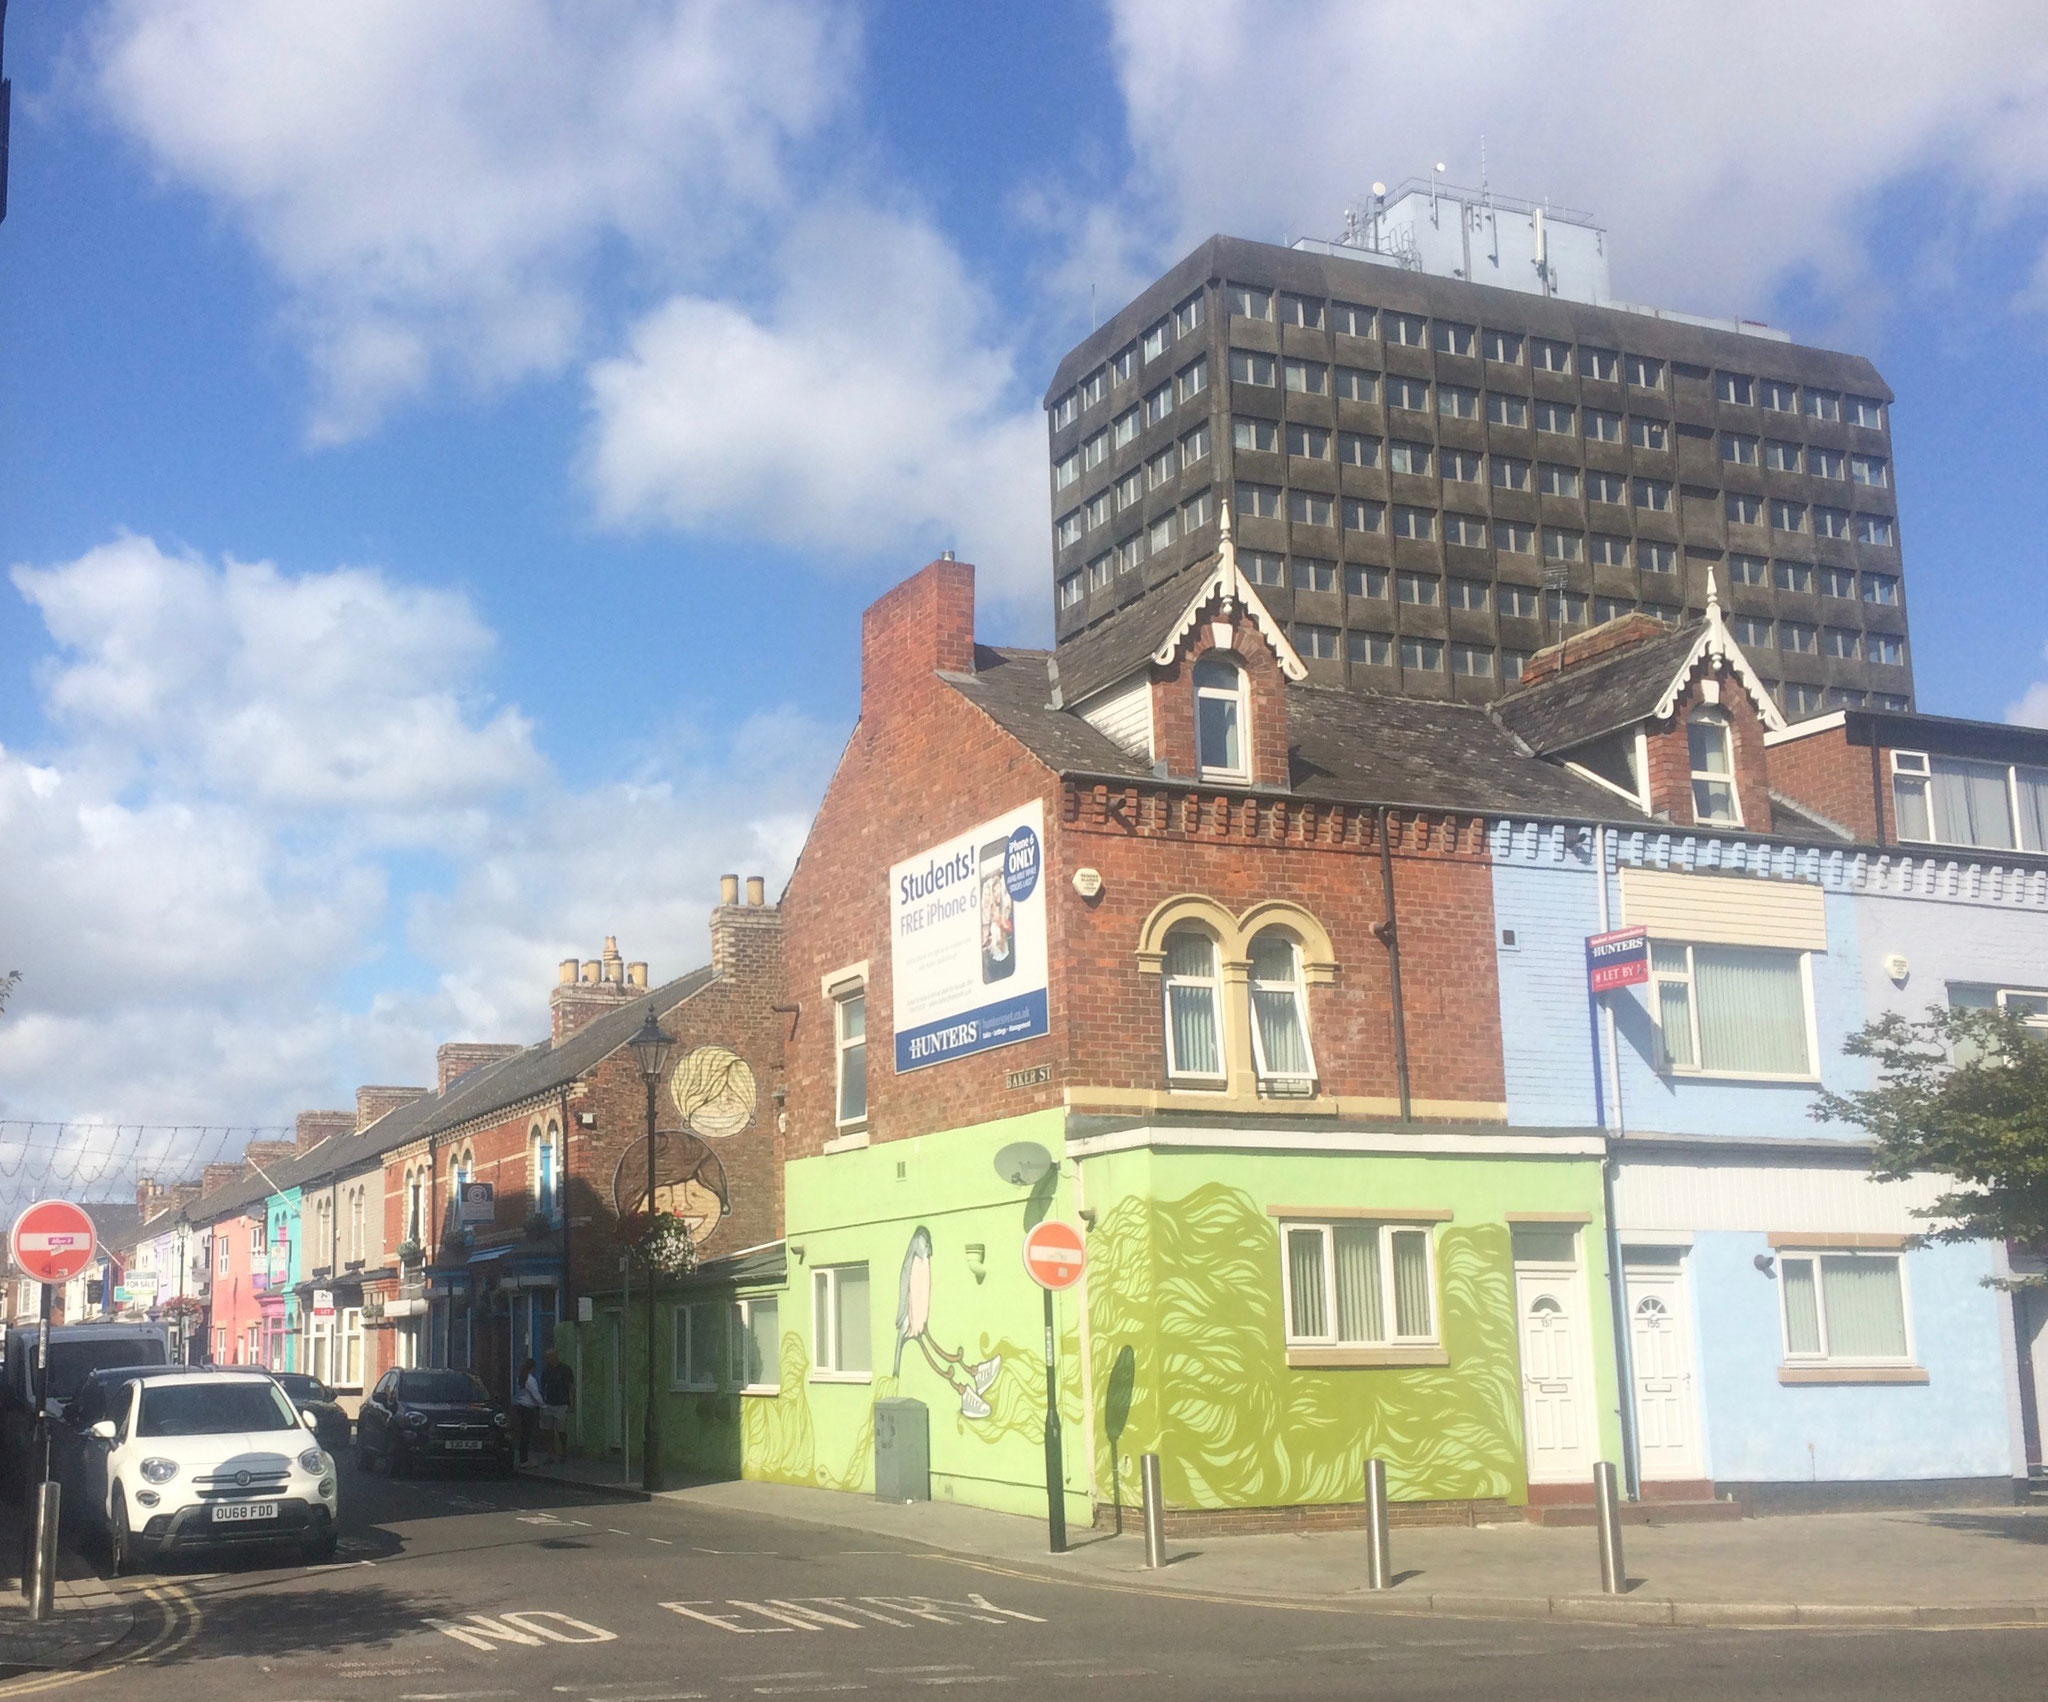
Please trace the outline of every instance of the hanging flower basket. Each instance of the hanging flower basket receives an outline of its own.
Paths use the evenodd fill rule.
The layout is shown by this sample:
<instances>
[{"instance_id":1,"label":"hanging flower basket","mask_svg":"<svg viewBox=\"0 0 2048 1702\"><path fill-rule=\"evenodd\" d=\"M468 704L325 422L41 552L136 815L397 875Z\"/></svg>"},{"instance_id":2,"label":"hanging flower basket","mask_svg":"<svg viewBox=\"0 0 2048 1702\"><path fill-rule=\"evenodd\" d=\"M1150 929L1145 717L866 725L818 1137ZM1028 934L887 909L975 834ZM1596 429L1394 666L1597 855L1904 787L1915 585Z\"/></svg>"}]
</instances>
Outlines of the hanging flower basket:
<instances>
[{"instance_id":1,"label":"hanging flower basket","mask_svg":"<svg viewBox=\"0 0 2048 1702\"><path fill-rule=\"evenodd\" d=\"M197 1317L205 1311L205 1304L193 1296L178 1296L166 1302L160 1310L169 1318L190 1318Z\"/></svg>"},{"instance_id":2,"label":"hanging flower basket","mask_svg":"<svg viewBox=\"0 0 2048 1702\"><path fill-rule=\"evenodd\" d=\"M628 1245L637 1261L651 1272L672 1277L689 1276L697 1267L697 1251L687 1223L679 1216L664 1213L655 1215L635 1214L622 1225Z\"/></svg>"}]
</instances>

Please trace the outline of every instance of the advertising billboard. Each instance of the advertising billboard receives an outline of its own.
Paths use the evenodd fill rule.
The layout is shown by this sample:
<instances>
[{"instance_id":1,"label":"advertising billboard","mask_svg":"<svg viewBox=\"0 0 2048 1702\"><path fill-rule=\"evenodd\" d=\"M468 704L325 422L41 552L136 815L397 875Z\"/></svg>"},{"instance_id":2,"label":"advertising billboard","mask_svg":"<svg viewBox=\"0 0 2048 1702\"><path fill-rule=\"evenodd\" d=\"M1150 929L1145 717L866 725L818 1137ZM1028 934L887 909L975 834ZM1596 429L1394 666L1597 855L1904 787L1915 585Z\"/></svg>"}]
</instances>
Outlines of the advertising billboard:
<instances>
[{"instance_id":1,"label":"advertising billboard","mask_svg":"<svg viewBox=\"0 0 2048 1702\"><path fill-rule=\"evenodd\" d=\"M1042 805L1035 800L891 867L889 881L895 1067L898 1074L1046 1034L1049 1028Z\"/></svg>"}]
</instances>

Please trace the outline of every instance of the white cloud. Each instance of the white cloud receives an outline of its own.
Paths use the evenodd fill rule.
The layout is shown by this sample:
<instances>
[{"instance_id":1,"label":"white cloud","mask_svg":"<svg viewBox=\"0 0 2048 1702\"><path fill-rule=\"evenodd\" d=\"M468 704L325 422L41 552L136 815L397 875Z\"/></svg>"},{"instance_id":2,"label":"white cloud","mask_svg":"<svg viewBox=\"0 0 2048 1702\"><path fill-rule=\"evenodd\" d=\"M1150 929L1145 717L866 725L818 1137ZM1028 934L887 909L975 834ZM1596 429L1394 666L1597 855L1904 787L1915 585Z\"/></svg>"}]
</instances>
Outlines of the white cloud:
<instances>
[{"instance_id":1,"label":"white cloud","mask_svg":"<svg viewBox=\"0 0 2048 1702\"><path fill-rule=\"evenodd\" d=\"M1169 253L1219 231L1276 240L1284 233L1333 234L1374 177L1397 180L1446 160L1453 182L1476 182L1482 131L1496 188L1593 209L1612 229L1617 293L1673 308L1756 315L1782 282L1809 276L1840 311L1862 293L1889 290L1917 253L2037 207L2048 186L2048 43L2031 0L1999 0L1963 7L1772 4L1740 0L1709 8L1496 0L1423 8L1393 0L1324 0L1279 11L1244 0L1114 0L1115 50L1139 172L1129 202ZM1886 187L1909 180L1912 197L1881 204Z\"/></svg>"},{"instance_id":2,"label":"white cloud","mask_svg":"<svg viewBox=\"0 0 2048 1702\"><path fill-rule=\"evenodd\" d=\"M286 321L304 345L320 392L310 428L316 442L352 438L445 373L482 389L565 366L584 335L586 273L600 244L618 239L640 253L688 262L721 251L785 195L785 150L816 128L838 101L854 34L844 12L819 0L234 0L114 0L96 40L97 93L110 118L141 144L164 178L209 195L244 232L286 289Z\"/></svg>"},{"instance_id":3,"label":"white cloud","mask_svg":"<svg viewBox=\"0 0 2048 1702\"><path fill-rule=\"evenodd\" d=\"M945 241L920 220L844 204L807 217L789 235L779 255L780 289L760 314L715 299L679 293L632 328L624 354L594 364L589 375L592 422L585 471L601 517L614 525L664 524L771 539L838 560L952 545L983 568L990 592L1015 601L1044 598L1049 556L1043 420L1034 398L1020 401L1013 356L993 330L990 307Z\"/></svg>"},{"instance_id":4,"label":"white cloud","mask_svg":"<svg viewBox=\"0 0 2048 1702\"><path fill-rule=\"evenodd\" d=\"M2005 717L2009 723L2037 727L2048 728L2048 678L2031 683L2017 700L2006 706ZM2048 647L2044 647L2044 659L2048 659Z\"/></svg>"},{"instance_id":5,"label":"white cloud","mask_svg":"<svg viewBox=\"0 0 2048 1702\"><path fill-rule=\"evenodd\" d=\"M794 713L765 710L730 735L684 732L632 778L570 789L538 757L519 711L493 703L478 683L494 637L464 599L360 567L292 575L271 567L170 555L145 538L123 538L66 563L14 571L57 648L38 678L56 745L33 753L0 749L0 942L24 978L0 1020L0 1116L103 1117L128 1123L281 1121L303 1106L348 1102L359 1080L431 1080L433 1046L446 1039L539 1039L556 959L594 953L605 932L666 977L706 959L705 913L727 868L785 879L837 741Z\"/></svg>"}]
</instances>

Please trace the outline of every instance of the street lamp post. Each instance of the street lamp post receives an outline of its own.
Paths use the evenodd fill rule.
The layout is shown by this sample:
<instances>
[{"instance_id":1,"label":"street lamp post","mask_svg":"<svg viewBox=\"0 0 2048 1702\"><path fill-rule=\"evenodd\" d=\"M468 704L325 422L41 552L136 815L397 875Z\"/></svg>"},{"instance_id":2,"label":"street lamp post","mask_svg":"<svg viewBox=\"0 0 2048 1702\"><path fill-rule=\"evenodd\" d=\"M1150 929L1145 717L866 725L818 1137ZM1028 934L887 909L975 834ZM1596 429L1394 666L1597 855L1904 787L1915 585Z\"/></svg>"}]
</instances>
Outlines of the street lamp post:
<instances>
[{"instance_id":1,"label":"street lamp post","mask_svg":"<svg viewBox=\"0 0 2048 1702\"><path fill-rule=\"evenodd\" d=\"M656 1207L656 1095L660 1076L674 1041L662 1030L650 1006L630 1043L645 1084L647 1163L646 1218L643 1235L651 1230ZM645 1388L643 1422L643 1489L652 1494L662 1488L659 1458L659 1424L657 1400L656 1349L657 1316L653 1265L647 1262Z\"/></svg>"}]
</instances>

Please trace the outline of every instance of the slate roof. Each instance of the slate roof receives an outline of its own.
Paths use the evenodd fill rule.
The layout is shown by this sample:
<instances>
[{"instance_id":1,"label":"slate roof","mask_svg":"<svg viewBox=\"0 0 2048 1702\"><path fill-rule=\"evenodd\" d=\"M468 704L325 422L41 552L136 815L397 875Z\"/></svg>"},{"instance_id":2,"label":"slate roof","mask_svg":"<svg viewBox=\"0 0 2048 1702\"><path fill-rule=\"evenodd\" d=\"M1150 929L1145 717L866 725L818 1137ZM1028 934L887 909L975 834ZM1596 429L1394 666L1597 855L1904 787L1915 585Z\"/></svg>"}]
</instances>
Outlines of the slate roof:
<instances>
[{"instance_id":1,"label":"slate roof","mask_svg":"<svg viewBox=\"0 0 2048 1702\"><path fill-rule=\"evenodd\" d=\"M267 1168L271 1181L252 1173L185 1207L186 1221L200 1225L241 1214L278 1191L313 1184L357 1171L408 1142L436 1134L568 1084L628 1040L650 1008L658 1018L702 989L714 976L708 966L663 984L590 1022L558 1045L546 1040L509 1057L481 1063L450 1081L446 1088L397 1107L364 1129L332 1137Z\"/></svg>"},{"instance_id":2,"label":"slate roof","mask_svg":"<svg viewBox=\"0 0 2048 1702\"><path fill-rule=\"evenodd\" d=\"M1147 589L1141 598L1059 643L1056 651L1063 702L1072 706L1137 670L1169 635L1201 580L1201 572L1215 565L1214 553L1198 558L1174 578Z\"/></svg>"},{"instance_id":3,"label":"slate roof","mask_svg":"<svg viewBox=\"0 0 2048 1702\"><path fill-rule=\"evenodd\" d=\"M1640 821L1610 792L1529 754L1481 706L1442 703L1296 686L1287 692L1293 791L1299 796L1317 800L1481 812L1525 812L1604 821ZM942 676L1056 772L1154 783L1163 777L1150 762L1123 749L1072 712L1048 707L1042 651L978 648L976 674Z\"/></svg>"},{"instance_id":4,"label":"slate roof","mask_svg":"<svg viewBox=\"0 0 2048 1702\"><path fill-rule=\"evenodd\" d=\"M1701 621L1692 621L1661 637L1639 642L1497 698L1491 709L1498 719L1537 752L1545 754L1568 750L1641 721L1651 714L1701 636Z\"/></svg>"},{"instance_id":5,"label":"slate roof","mask_svg":"<svg viewBox=\"0 0 2048 1702\"><path fill-rule=\"evenodd\" d=\"M140 1208L130 1202L87 1202L85 1208L92 1221L97 1246L102 1252L124 1253L134 1248L143 1238L144 1226Z\"/></svg>"}]
</instances>

